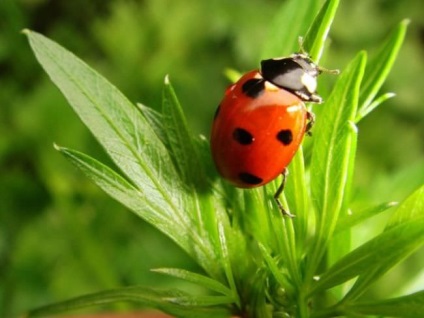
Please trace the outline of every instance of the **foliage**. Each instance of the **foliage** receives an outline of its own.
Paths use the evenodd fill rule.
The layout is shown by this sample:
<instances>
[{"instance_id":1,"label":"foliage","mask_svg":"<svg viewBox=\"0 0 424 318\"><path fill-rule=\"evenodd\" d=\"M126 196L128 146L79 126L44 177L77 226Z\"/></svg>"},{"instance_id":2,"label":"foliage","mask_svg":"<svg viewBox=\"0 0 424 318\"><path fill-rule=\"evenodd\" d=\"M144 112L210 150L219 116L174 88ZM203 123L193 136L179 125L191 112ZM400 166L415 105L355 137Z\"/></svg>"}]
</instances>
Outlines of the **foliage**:
<instances>
[{"instance_id":1,"label":"foliage","mask_svg":"<svg viewBox=\"0 0 424 318\"><path fill-rule=\"evenodd\" d=\"M151 306L180 317L221 317L233 314L252 317L272 317L276 316L317 317L376 315L388 315L399 317L415 317L424 313L421 292L401 297L365 302L363 296L373 283L424 244L423 186L396 207L382 232L357 248L348 245L353 225L391 207L392 203L384 203L357 215L350 210L352 201L351 192L357 141L357 123L390 96L375 97L389 72L405 35L407 21L402 21L384 43L380 52L368 62L366 52L359 52L344 69L319 115L315 126L310 164L305 165L302 149L296 156L290 168L291 173L284 200L287 209L297 214L295 219L283 218L269 196L276 183L264 188L246 191L236 190L222 182L213 174L208 152L208 143L203 136L196 136L189 131L181 106L167 76L165 80L162 98L162 111L158 112L143 105L135 106L110 83L67 50L36 32L25 31L37 59L118 168L113 169L83 153L63 147L55 147L107 193L166 234L190 255L204 271L200 274L183 269L163 268L156 271L200 285L211 292L193 295L176 290L162 290L139 287L130 287L93 294L34 310L29 315L34 316L106 302L129 301ZM307 17L301 29L285 35L289 39L307 31L304 46L318 61L339 1L328 0L314 20L310 9L314 1L304 0L302 4L291 2L276 16L275 29L290 17ZM280 48L267 45L263 54L276 53ZM274 43L280 35L276 32L267 43ZM411 309L406 315L405 308Z\"/></svg>"},{"instance_id":2,"label":"foliage","mask_svg":"<svg viewBox=\"0 0 424 318\"><path fill-rule=\"evenodd\" d=\"M83 57L86 62L118 86L131 101L141 101L157 110L161 108L162 81L165 74L169 72L191 130L207 134L214 111L227 83L221 71L230 66L243 72L255 67L266 49L278 44L269 56L289 54L298 48L297 33L290 31L302 24L297 22L271 23L273 14L285 14L280 0L208 1L184 0L115 0L31 1L1 0L0 5L0 141L0 316L12 317L30 308L102 289L112 289L130 284L171 288L177 286L192 293L199 293L198 285L155 273L148 274L148 269L161 267L184 268L195 273L204 273L185 252L167 237L103 193L76 169L72 168L51 146L53 141L90 154L109 166L113 165L68 105L65 99L49 81L35 61L20 31L26 27L47 35ZM341 2L322 56L321 66L343 69L359 48L367 48L371 60L377 53L378 43L387 36L388 26L394 25L403 17L411 18L407 36L394 66L382 87L382 92L396 92L396 96L360 121L350 204L353 214L339 220L335 230L340 243L330 248L342 254L368 241L382 231L387 219L393 212L394 201L401 201L422 183L424 176L423 154L424 123L422 77L424 63L421 57L423 46L421 37L423 2L419 0L385 1L384 6L378 1L359 0ZM391 270L368 289L362 298L368 300L411 293L422 288L424 279L422 267L423 253L422 249ZM322 75L320 79L319 92L326 100L337 76ZM129 310L140 306L133 304L102 304L90 310ZM304 139L303 158L309 176L312 137ZM287 186L294 186L296 169L291 168ZM318 5L314 3L309 13L311 20L315 15ZM350 237L342 234L344 229L353 225ZM317 115L325 108L324 104L313 108ZM300 207L294 207L295 202L289 201L292 211L297 214ZM313 212L304 226L313 224ZM287 44L283 40L288 30L291 34ZM296 231L298 238L309 232ZM269 43L274 35L278 42ZM288 201L293 196L286 191ZM273 193L270 185L266 193ZM333 292L344 292L334 287ZM213 171L206 171L213 178ZM297 243L309 242L297 239Z\"/></svg>"}]
</instances>

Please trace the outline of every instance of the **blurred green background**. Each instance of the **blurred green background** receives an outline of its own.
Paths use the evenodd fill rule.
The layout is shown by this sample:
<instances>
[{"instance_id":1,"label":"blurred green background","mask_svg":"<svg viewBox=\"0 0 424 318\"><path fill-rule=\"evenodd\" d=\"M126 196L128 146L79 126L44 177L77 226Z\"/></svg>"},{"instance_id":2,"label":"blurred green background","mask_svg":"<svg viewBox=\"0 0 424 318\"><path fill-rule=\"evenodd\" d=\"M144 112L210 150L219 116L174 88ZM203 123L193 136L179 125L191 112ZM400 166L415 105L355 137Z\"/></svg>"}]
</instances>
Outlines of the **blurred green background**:
<instances>
[{"instance_id":1,"label":"blurred green background","mask_svg":"<svg viewBox=\"0 0 424 318\"><path fill-rule=\"evenodd\" d=\"M196 270L196 265L168 239L105 195L53 149L53 142L89 153L95 157L108 162L103 152L38 65L20 29L29 28L45 34L75 53L105 76L132 100L159 109L163 77L169 74L194 132L208 135L211 118L228 82L223 75L224 68L230 67L243 71L257 67L262 44L274 13L284 1L270 0L114 0L0 0L0 317L7 317L32 307L89 292L131 284L171 286L174 282L147 271L155 267L183 267ZM359 141L356 173L355 204L359 207L390 200L401 200L424 182L424 61L424 2L420 0L358 0L342 2L331 35L331 47L323 62L327 68L341 68L362 48L372 53L392 28L403 18L411 18L407 39L383 91L395 91L398 95L359 123ZM424 256L421 251L396 273L397 281L407 283L410 271L420 272Z\"/></svg>"}]
</instances>

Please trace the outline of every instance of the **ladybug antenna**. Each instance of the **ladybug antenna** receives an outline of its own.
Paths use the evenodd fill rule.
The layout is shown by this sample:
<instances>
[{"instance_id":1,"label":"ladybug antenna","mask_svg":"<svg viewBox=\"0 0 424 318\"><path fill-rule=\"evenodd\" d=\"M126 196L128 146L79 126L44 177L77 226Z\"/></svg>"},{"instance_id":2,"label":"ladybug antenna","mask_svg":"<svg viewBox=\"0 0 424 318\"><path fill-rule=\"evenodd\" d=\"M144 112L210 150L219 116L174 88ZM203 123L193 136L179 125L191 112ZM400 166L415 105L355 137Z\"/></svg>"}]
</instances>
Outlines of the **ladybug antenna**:
<instances>
[{"instance_id":1,"label":"ladybug antenna","mask_svg":"<svg viewBox=\"0 0 424 318\"><path fill-rule=\"evenodd\" d=\"M338 69L329 69L319 66L318 67L318 71L321 73L327 73L331 74L336 75L340 74L340 70Z\"/></svg>"},{"instance_id":2,"label":"ladybug antenna","mask_svg":"<svg viewBox=\"0 0 424 318\"><path fill-rule=\"evenodd\" d=\"M309 56L309 54L305 51L304 47L303 43L304 45L304 38L301 36L298 37L299 53L302 54Z\"/></svg>"},{"instance_id":3,"label":"ladybug antenna","mask_svg":"<svg viewBox=\"0 0 424 318\"><path fill-rule=\"evenodd\" d=\"M327 73L331 74L336 75L340 74L340 71L337 69L328 69L324 67L318 66L317 66L319 73ZM298 37L299 53L307 56L308 58L309 56L309 55L304 48L304 38L301 36Z\"/></svg>"}]
</instances>

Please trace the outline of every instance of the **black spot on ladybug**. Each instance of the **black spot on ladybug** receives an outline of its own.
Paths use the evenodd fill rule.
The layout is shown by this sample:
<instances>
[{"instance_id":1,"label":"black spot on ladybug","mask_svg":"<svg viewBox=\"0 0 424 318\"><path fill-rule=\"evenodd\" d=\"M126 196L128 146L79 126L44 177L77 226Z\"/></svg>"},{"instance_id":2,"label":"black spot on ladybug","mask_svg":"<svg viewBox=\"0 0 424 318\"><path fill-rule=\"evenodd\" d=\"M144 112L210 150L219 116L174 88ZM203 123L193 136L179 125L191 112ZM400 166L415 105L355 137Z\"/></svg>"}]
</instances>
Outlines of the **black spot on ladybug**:
<instances>
[{"instance_id":1,"label":"black spot on ladybug","mask_svg":"<svg viewBox=\"0 0 424 318\"><path fill-rule=\"evenodd\" d=\"M239 174L239 178L243 183L251 185L256 185L262 183L263 179L254 175L249 173L244 172Z\"/></svg>"},{"instance_id":2,"label":"black spot on ladybug","mask_svg":"<svg viewBox=\"0 0 424 318\"><path fill-rule=\"evenodd\" d=\"M218 106L215 112L214 116L214 120L218 117L221 107L221 105L218 105Z\"/></svg>"},{"instance_id":3,"label":"black spot on ladybug","mask_svg":"<svg viewBox=\"0 0 424 318\"><path fill-rule=\"evenodd\" d=\"M249 97L254 98L256 98L260 96L265 90L265 83L263 79L261 79L253 78L246 81L242 86L242 92Z\"/></svg>"},{"instance_id":4,"label":"black spot on ladybug","mask_svg":"<svg viewBox=\"0 0 424 318\"><path fill-rule=\"evenodd\" d=\"M292 131L288 129L286 130L280 130L276 136L278 140L282 143L287 146L288 145L292 142L293 138Z\"/></svg>"},{"instance_id":5,"label":"black spot on ladybug","mask_svg":"<svg viewBox=\"0 0 424 318\"><path fill-rule=\"evenodd\" d=\"M235 128L232 135L234 140L235 140L242 145L247 145L251 144L254 140L254 138L252 134L246 130L242 128Z\"/></svg>"}]
</instances>

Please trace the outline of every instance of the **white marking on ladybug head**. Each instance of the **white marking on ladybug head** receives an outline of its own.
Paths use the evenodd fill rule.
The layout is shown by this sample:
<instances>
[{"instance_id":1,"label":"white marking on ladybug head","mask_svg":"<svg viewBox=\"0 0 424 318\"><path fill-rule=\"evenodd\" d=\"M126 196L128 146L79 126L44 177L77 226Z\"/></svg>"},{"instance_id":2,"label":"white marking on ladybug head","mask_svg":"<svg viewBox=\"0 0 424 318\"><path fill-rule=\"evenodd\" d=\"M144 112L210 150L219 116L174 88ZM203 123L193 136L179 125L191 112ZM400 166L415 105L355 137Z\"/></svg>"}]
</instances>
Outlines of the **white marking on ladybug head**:
<instances>
[{"instance_id":1,"label":"white marking on ladybug head","mask_svg":"<svg viewBox=\"0 0 424 318\"><path fill-rule=\"evenodd\" d=\"M301 79L301 83L305 86L308 91L308 92L313 93L316 91L317 86L317 82L316 77L312 76L309 74L305 72L302 76Z\"/></svg>"}]
</instances>

